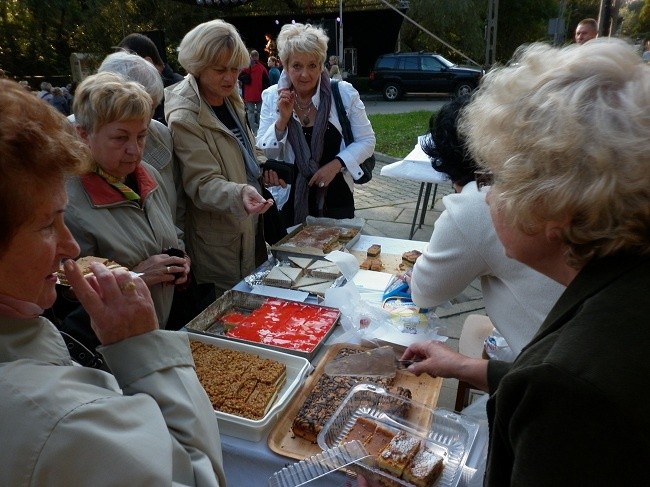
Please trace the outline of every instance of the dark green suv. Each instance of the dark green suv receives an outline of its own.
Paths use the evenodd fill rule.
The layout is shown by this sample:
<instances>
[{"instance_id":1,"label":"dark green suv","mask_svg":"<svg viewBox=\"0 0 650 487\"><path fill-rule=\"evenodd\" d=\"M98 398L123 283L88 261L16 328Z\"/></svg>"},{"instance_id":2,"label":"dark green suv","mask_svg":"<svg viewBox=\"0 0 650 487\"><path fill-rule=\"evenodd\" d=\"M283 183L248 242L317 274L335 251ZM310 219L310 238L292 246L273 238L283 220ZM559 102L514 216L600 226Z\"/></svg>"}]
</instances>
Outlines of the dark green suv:
<instances>
[{"instance_id":1,"label":"dark green suv","mask_svg":"<svg viewBox=\"0 0 650 487\"><path fill-rule=\"evenodd\" d=\"M438 54L427 52L420 52L416 53L402 53L386 54L379 56L369 76L370 89L381 91L385 100L390 101L398 100L406 93L448 93L459 96L469 93L475 89L484 73L483 69L456 65Z\"/></svg>"}]
</instances>

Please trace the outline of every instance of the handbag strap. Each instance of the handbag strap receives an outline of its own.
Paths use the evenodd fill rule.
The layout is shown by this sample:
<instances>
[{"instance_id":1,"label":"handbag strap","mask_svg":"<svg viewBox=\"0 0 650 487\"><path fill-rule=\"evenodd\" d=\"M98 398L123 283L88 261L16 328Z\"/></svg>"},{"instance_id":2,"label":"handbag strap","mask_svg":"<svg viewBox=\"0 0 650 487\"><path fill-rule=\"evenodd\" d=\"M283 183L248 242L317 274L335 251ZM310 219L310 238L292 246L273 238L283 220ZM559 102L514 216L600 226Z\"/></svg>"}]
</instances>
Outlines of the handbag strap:
<instances>
[{"instance_id":1,"label":"handbag strap","mask_svg":"<svg viewBox=\"0 0 650 487\"><path fill-rule=\"evenodd\" d=\"M354 140L349 119L344 108L340 92L339 85L338 81L331 82L333 96L338 117L341 124L342 129L342 133L346 146L350 145Z\"/></svg>"}]
</instances>

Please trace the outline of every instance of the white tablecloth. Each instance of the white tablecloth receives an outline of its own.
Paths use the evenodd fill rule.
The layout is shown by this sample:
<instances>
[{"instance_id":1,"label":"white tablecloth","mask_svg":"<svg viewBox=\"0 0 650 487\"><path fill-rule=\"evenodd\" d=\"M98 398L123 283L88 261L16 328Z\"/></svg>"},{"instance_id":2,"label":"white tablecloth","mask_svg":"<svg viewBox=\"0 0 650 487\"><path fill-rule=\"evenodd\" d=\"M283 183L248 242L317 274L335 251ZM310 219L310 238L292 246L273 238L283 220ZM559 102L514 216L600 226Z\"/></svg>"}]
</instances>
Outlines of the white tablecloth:
<instances>
[{"instance_id":1,"label":"white tablecloth","mask_svg":"<svg viewBox=\"0 0 650 487\"><path fill-rule=\"evenodd\" d=\"M406 179L424 183L440 184L441 183L450 182L449 178L445 173L437 172L432 168L430 159L422 150L418 141L413 149L404 159L382 167L380 174L388 177Z\"/></svg>"},{"instance_id":2,"label":"white tablecloth","mask_svg":"<svg viewBox=\"0 0 650 487\"><path fill-rule=\"evenodd\" d=\"M267 487L269 478L276 472L297 461L293 459L279 455L271 451L268 446L268 433L259 441L253 442L225 435L221 436L226 477L230 486L255 487ZM482 423L476 440L468 458L465 478L461 480L460 486L479 485L476 478L471 484L471 473L484 462L488 433L486 424ZM389 253L400 253L412 249L414 244L411 240L395 239L380 237L372 237L361 235L352 250L365 250L373 243L378 243L382 245L382 251ZM310 487L351 487L356 485L343 475L337 474L327 476L310 483ZM335 342L343 330L339 327L330 337L326 344ZM234 289L250 292L251 288L245 282L240 282ZM314 359L313 366L318 363L325 351L325 346Z\"/></svg>"}]
</instances>

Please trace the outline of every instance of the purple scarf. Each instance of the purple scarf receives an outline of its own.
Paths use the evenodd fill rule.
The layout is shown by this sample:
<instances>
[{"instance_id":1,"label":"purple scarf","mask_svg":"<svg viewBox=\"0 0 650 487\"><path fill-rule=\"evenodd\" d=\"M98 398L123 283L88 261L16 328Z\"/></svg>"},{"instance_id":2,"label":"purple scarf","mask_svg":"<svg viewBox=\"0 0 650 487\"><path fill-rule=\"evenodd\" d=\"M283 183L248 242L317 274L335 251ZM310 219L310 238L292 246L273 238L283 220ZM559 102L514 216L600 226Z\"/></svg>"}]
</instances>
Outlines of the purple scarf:
<instances>
[{"instance_id":1,"label":"purple scarf","mask_svg":"<svg viewBox=\"0 0 650 487\"><path fill-rule=\"evenodd\" d=\"M320 101L313 128L310 147L308 146L300 123L292 116L288 126L288 140L295 154L295 162L298 172L295 184L294 201L294 224L304 223L309 212L308 204L309 188L308 183L311 178L320 168L319 162L322 157L325 133L331 109L331 90L329 74L323 69L320 79ZM327 188L317 188L319 200L323 200Z\"/></svg>"}]
</instances>

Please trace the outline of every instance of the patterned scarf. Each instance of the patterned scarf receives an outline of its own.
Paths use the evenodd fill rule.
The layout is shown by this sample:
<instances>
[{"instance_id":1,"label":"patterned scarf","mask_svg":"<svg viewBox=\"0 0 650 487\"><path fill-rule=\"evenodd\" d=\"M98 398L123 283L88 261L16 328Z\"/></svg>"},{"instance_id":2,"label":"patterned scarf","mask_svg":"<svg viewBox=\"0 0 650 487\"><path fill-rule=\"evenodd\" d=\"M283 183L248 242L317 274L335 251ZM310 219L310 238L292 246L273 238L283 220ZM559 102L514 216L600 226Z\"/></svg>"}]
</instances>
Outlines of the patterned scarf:
<instances>
[{"instance_id":1,"label":"patterned scarf","mask_svg":"<svg viewBox=\"0 0 650 487\"><path fill-rule=\"evenodd\" d=\"M309 190L308 182L311 178L320 168L319 162L322 157L325 133L331 109L331 90L329 74L323 69L320 79L320 101L313 128L310 147L308 145L301 125L293 116L288 125L288 140L291 145L295 155L295 162L298 172L295 184L294 203L294 224L304 223L309 212L308 204ZM317 188L317 197L319 201L323 200L327 188Z\"/></svg>"},{"instance_id":2,"label":"patterned scarf","mask_svg":"<svg viewBox=\"0 0 650 487\"><path fill-rule=\"evenodd\" d=\"M112 186L119 190L127 200L132 201L138 201L141 199L139 195L135 191L125 184L119 179L109 174L96 165L94 171L97 174L106 181Z\"/></svg>"}]
</instances>

